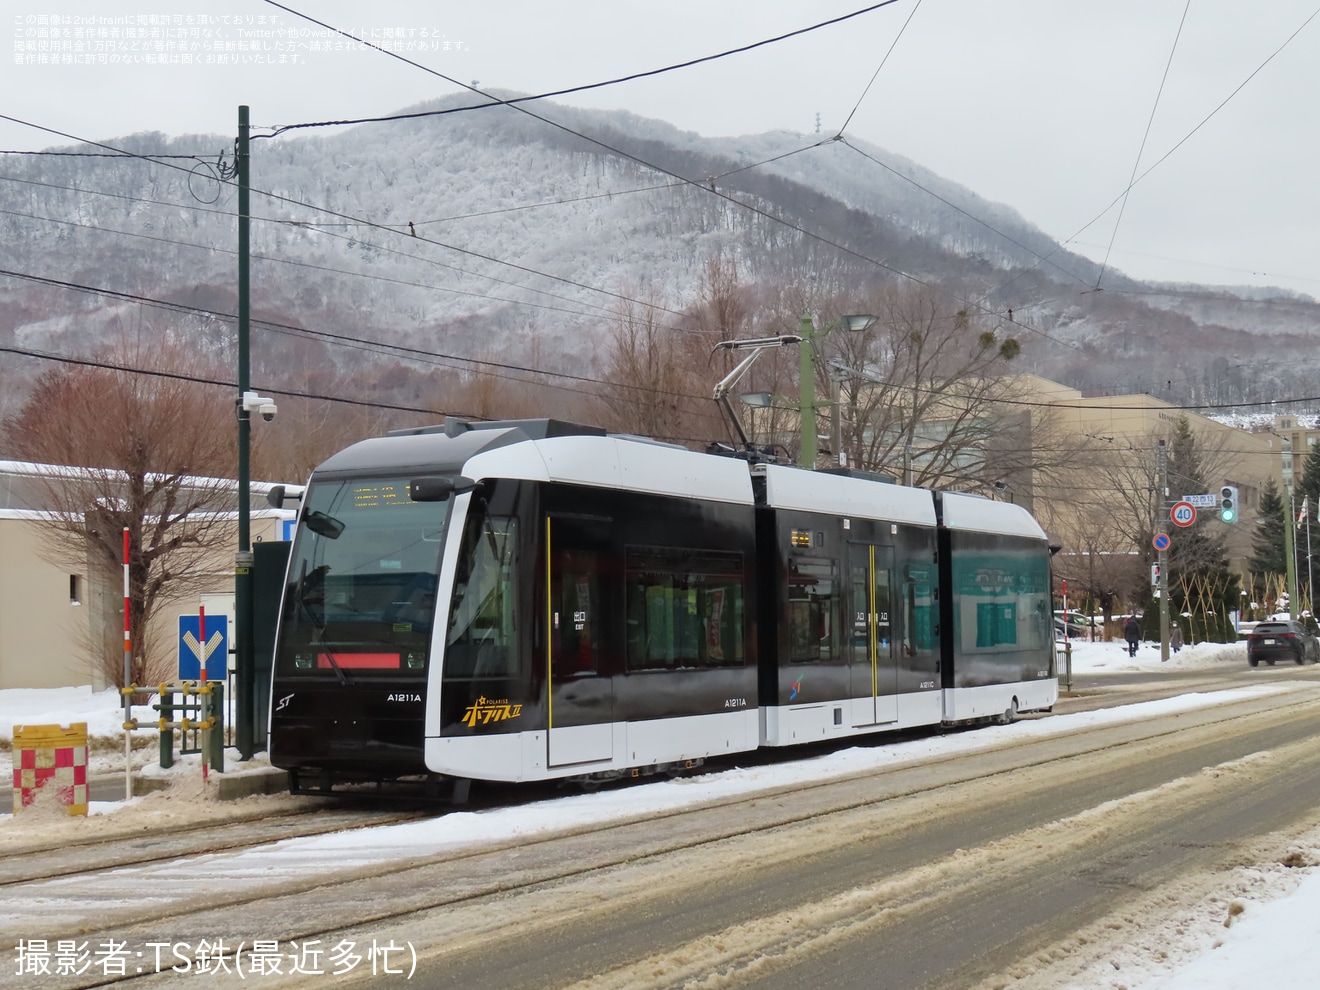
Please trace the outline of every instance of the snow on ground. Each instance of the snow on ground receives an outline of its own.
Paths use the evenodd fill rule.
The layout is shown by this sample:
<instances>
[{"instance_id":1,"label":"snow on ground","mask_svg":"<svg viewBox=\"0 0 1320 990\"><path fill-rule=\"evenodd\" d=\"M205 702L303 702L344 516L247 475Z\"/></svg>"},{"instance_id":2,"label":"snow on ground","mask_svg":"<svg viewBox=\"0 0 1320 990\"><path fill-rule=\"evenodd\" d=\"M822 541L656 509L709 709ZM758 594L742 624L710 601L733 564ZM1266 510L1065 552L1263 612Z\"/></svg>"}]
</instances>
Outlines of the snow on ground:
<instances>
[{"instance_id":1,"label":"snow on ground","mask_svg":"<svg viewBox=\"0 0 1320 990\"><path fill-rule=\"evenodd\" d=\"M1231 878L1216 878L1212 895L1202 891L1192 904L1178 904L1173 892L1136 934L1130 929L1117 938L1100 924L1084 952L1024 977L1020 985L1031 990L1216 990L1254 986L1293 990L1315 986L1314 947L1320 926L1320 830L1296 838L1285 857L1239 869ZM1011 738L1031 738L1094 724L1154 718L1251 694L1288 689L1273 678L1262 685L1225 692L1191 694L1165 700L1052 717L862 749L846 749L820 758L632 786L477 813L453 812L428 821L375 829L369 844L358 833L294 839L238 854L251 862L224 858L222 869L294 870L309 857L323 863L327 849L347 866L373 854L396 856L403 850L414 854L656 812L863 770L1001 745ZM13 724L87 723L97 767L123 773L122 708L117 693L70 688L0 692L0 749L9 750ZM1161 661L1157 644L1143 644L1133 659L1122 642L1096 643L1072 641L1073 675L1176 669L1211 669L1246 663L1244 644L1199 644ZM115 822L168 820L208 803L195 758L187 757L165 774L173 782L170 791L124 802L97 802L92 810ZM0 851L28 832L21 815L0 820ZM294 798L251 798L229 803L255 810ZM39 827L96 828L96 821L58 822L43 814ZM150 735L150 750L135 750L135 762L153 757L155 736ZM134 715L146 721L156 714L144 705ZM0 770L8 770L8 752L0 754ZM1111 944L1097 947L1096 939L1106 937Z\"/></svg>"}]
</instances>

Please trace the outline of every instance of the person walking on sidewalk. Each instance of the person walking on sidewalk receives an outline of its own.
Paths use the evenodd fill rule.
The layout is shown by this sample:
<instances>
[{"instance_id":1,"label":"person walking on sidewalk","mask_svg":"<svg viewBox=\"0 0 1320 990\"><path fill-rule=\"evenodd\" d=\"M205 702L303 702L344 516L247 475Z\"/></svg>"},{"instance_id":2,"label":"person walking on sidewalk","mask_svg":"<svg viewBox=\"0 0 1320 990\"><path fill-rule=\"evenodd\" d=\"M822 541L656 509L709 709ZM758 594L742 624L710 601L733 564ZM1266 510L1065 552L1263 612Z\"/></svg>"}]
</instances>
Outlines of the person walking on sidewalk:
<instances>
[{"instance_id":1,"label":"person walking on sidewalk","mask_svg":"<svg viewBox=\"0 0 1320 990\"><path fill-rule=\"evenodd\" d=\"M1130 616L1125 623L1123 629L1124 637L1127 643L1128 651L1130 657L1135 657L1140 639L1141 635L1141 628L1139 620L1136 616Z\"/></svg>"}]
</instances>

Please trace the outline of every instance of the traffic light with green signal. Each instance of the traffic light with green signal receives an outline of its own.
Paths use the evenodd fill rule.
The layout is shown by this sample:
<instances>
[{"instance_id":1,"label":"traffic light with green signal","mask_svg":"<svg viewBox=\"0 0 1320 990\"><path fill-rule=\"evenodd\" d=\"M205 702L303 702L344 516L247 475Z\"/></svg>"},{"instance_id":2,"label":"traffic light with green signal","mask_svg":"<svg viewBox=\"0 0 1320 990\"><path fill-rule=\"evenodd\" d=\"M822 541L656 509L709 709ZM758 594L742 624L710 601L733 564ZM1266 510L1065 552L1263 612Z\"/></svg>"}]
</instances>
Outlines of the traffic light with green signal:
<instances>
[{"instance_id":1,"label":"traffic light with green signal","mask_svg":"<svg viewBox=\"0 0 1320 990\"><path fill-rule=\"evenodd\" d=\"M1221 488L1220 494L1219 515L1222 522L1230 524L1237 522L1239 511L1238 496L1238 487L1230 485L1226 485Z\"/></svg>"}]
</instances>

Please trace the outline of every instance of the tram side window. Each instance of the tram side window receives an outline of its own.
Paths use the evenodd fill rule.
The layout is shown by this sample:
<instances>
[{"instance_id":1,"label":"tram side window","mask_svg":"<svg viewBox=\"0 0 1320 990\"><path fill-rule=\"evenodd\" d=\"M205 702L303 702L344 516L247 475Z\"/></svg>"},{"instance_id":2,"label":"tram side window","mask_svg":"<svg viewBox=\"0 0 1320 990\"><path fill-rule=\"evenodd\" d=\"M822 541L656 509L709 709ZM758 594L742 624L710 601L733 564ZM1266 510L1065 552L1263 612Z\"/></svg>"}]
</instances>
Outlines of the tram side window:
<instances>
[{"instance_id":1,"label":"tram side window","mask_svg":"<svg viewBox=\"0 0 1320 990\"><path fill-rule=\"evenodd\" d=\"M743 559L740 553L659 547L635 547L627 549L625 566L626 650L628 670L737 666L744 664L743 623Z\"/></svg>"},{"instance_id":2,"label":"tram side window","mask_svg":"<svg viewBox=\"0 0 1320 990\"><path fill-rule=\"evenodd\" d=\"M511 676L517 674L516 619L518 576L516 520L512 518L476 517L469 520L460 553L446 644L445 668L447 677L496 677Z\"/></svg>"},{"instance_id":3,"label":"tram side window","mask_svg":"<svg viewBox=\"0 0 1320 990\"><path fill-rule=\"evenodd\" d=\"M1002 601L976 602L976 648L1016 645L1017 639L1017 602L1012 600Z\"/></svg>"},{"instance_id":4,"label":"tram side window","mask_svg":"<svg viewBox=\"0 0 1320 990\"><path fill-rule=\"evenodd\" d=\"M835 562L830 560L794 559L789 562L788 583L788 610L789 660L793 663L829 661L835 657L835 624L839 609L839 591L835 571Z\"/></svg>"},{"instance_id":5,"label":"tram side window","mask_svg":"<svg viewBox=\"0 0 1320 990\"><path fill-rule=\"evenodd\" d=\"M906 609L906 624L905 651L908 656L928 656L933 654L935 645L935 619L936 613L934 595L930 584L918 582L905 582L903 587Z\"/></svg>"},{"instance_id":6,"label":"tram side window","mask_svg":"<svg viewBox=\"0 0 1320 990\"><path fill-rule=\"evenodd\" d=\"M1046 648L1050 641L1045 602L1048 595L1049 580L1047 559L1039 547L1026 542L975 534L958 534L955 539L953 572L955 599L955 618L959 648L966 651L1015 653L1019 651Z\"/></svg>"},{"instance_id":7,"label":"tram side window","mask_svg":"<svg viewBox=\"0 0 1320 990\"><path fill-rule=\"evenodd\" d=\"M598 554L592 551L568 550L557 552L554 570L557 589L555 597L559 607L554 617L557 631L557 641L554 656L555 675L561 677L598 672L600 663L599 640L602 614Z\"/></svg>"}]
</instances>

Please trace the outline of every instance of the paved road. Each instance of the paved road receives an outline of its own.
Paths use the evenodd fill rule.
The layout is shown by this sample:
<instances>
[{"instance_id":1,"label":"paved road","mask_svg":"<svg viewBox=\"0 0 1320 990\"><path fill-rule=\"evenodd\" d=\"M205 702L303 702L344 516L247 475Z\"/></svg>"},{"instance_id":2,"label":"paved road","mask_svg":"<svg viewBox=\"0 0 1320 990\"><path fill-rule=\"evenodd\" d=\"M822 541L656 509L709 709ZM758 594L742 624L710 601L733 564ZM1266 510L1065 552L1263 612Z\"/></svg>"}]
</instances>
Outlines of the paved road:
<instances>
[{"instance_id":1,"label":"paved road","mask_svg":"<svg viewBox=\"0 0 1320 990\"><path fill-rule=\"evenodd\" d=\"M1320 693L1308 688L1311 704L1283 711L1266 708L1226 723L1192 726L1138 740L1120 732L1086 735L1087 743L1071 749L1054 741L960 761L977 767L978 777L931 790L884 798L859 781L855 806L761 833L749 833L661 862L638 863L636 885L609 870L599 875L600 908L572 883L544 899L540 914L528 914L520 896L505 898L500 909L524 922L463 941L449 922L441 929L452 946L425 959L417 978L427 985L520 989L577 984L594 988L678 987L693 977L717 987L925 990L967 987L1048 946L1116 906L1187 872L1233 859L1242 842L1314 817L1320 794L1320 749L1311 744L1320 722ZM1207 775L1204 770L1264 752L1275 753L1246 772ZM428 944L428 918L403 926L416 944Z\"/></svg>"},{"instance_id":2,"label":"paved road","mask_svg":"<svg viewBox=\"0 0 1320 990\"><path fill-rule=\"evenodd\" d=\"M970 987L1051 946L1117 905L1135 901L1190 872L1236 860L1257 837L1320 819L1320 750L1312 741L1320 724L1320 667L1112 676L1077 684L1058 710L1067 711L1233 685L1273 683L1285 691L1151 721L1089 728L1033 740L1013 734L982 752L903 764L863 775L667 814L662 819L595 826L502 848L438 855L349 876L329 861L268 889L259 874L246 874L201 900L146 884L130 905L131 878L109 879L120 907L107 915L79 888L64 907L45 896L52 938L64 935L54 918L95 940L103 933L118 937L225 936L232 940L396 942L418 949L418 969L409 985L514 990L577 986L598 990L678 987L699 979L703 988L857 987L914 990ZM404 980L361 968L357 984L399 987ZM326 976L279 980L279 986L323 986ZM241 985L218 974L206 974L208 986Z\"/></svg>"}]
</instances>

